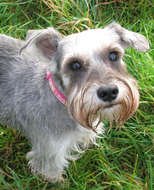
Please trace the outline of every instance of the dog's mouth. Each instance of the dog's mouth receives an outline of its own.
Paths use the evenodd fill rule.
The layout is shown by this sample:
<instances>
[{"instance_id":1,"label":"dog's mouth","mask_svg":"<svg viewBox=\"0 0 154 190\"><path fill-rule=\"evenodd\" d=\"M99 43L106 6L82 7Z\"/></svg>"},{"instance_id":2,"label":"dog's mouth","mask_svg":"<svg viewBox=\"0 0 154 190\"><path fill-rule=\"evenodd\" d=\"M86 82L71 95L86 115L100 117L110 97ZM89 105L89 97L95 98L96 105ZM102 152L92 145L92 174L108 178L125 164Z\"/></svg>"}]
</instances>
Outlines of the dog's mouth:
<instances>
[{"instance_id":1,"label":"dog's mouth","mask_svg":"<svg viewBox=\"0 0 154 190\"><path fill-rule=\"evenodd\" d=\"M88 126L92 126L87 128L91 128L94 132L95 130L100 123L105 119L110 121L110 122L114 121L117 113L118 113L119 107L122 104L119 102L115 102L117 103L109 103L104 106L99 107L99 109L93 114L89 114L88 120L87 124L88 122Z\"/></svg>"},{"instance_id":2,"label":"dog's mouth","mask_svg":"<svg viewBox=\"0 0 154 190\"><path fill-rule=\"evenodd\" d=\"M114 108L116 106L120 105L120 102L116 103L110 103L104 106L103 105L103 109L107 109Z\"/></svg>"}]
</instances>

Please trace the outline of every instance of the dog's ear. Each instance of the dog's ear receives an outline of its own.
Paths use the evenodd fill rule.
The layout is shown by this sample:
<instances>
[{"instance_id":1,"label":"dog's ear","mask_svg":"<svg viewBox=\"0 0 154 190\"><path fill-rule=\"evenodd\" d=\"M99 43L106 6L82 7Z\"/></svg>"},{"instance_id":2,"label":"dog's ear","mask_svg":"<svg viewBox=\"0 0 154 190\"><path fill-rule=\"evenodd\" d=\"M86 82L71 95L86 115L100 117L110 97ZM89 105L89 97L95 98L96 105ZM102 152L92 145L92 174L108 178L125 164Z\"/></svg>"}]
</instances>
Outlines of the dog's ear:
<instances>
[{"instance_id":1,"label":"dog's ear","mask_svg":"<svg viewBox=\"0 0 154 190\"><path fill-rule=\"evenodd\" d=\"M148 50L149 48L149 43L147 39L142 35L141 34L130 31L124 28L120 25L116 23L112 23L110 24L106 27L113 30L118 34L119 34L121 41L124 46L124 47L128 47L130 46L136 49L136 50L144 52Z\"/></svg>"},{"instance_id":2,"label":"dog's ear","mask_svg":"<svg viewBox=\"0 0 154 190\"><path fill-rule=\"evenodd\" d=\"M35 46L46 58L51 59L51 58L56 51L58 46L58 43L62 37L62 35L57 31L53 28L47 28L49 29L35 30L29 30L27 33L26 40L26 44Z\"/></svg>"}]
</instances>

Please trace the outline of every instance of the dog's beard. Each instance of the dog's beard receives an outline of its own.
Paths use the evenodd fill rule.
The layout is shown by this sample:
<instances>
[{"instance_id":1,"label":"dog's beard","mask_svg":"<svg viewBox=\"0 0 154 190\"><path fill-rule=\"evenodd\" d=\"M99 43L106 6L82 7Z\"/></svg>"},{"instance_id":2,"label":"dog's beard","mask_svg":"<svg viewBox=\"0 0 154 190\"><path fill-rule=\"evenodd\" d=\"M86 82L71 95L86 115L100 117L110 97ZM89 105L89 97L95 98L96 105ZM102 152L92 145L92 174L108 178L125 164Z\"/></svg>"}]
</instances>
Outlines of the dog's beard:
<instances>
[{"instance_id":1,"label":"dog's beard","mask_svg":"<svg viewBox=\"0 0 154 190\"><path fill-rule=\"evenodd\" d=\"M126 80L119 79L117 78L118 83L117 83L120 88L124 90L123 91L118 99L112 103L106 103L102 101L97 97L97 93L96 92L100 84L96 83L92 84L90 83L84 86L84 88L80 89L76 87L77 88L74 88L68 99L67 105L68 107L69 112L78 123L84 127L89 128L95 130L99 124L101 122L105 119L110 121L110 123L115 123L118 125L122 125L136 110L138 106L139 102L139 95L138 90L133 80L126 81Z\"/></svg>"}]
</instances>

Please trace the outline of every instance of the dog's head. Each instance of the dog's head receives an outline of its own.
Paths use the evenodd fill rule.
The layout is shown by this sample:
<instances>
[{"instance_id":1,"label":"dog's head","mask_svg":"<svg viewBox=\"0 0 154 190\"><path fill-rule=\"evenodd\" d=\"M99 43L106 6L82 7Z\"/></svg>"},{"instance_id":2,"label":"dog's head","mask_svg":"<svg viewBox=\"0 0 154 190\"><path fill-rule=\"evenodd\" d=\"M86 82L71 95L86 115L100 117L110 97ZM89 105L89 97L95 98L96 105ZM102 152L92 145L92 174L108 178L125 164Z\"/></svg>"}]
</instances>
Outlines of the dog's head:
<instances>
[{"instance_id":1,"label":"dog's head","mask_svg":"<svg viewBox=\"0 0 154 190\"><path fill-rule=\"evenodd\" d=\"M136 110L139 104L139 94L137 84L134 78L129 75L122 59L124 55L124 49L131 46L139 51L143 51L144 52L149 49L148 41L142 35L125 29L118 24L113 23L102 29L93 29L74 34L64 37L61 36L58 32L51 28L45 30L39 35L35 37L35 45L47 59L52 60L51 63L56 65L56 73L58 73L62 82L67 99L67 107L70 115L84 127L92 128L104 119L121 124L129 118ZM28 40L34 32L31 31L28 35Z\"/></svg>"}]
</instances>

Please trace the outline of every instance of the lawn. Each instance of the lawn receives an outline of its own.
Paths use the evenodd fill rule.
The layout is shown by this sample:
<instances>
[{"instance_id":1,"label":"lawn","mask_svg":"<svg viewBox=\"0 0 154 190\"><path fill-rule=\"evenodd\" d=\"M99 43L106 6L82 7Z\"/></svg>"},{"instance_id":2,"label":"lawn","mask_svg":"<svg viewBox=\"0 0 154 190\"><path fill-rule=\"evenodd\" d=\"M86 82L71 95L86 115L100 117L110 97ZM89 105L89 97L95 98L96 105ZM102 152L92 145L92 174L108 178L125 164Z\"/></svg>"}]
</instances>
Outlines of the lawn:
<instances>
[{"instance_id":1,"label":"lawn","mask_svg":"<svg viewBox=\"0 0 154 190\"><path fill-rule=\"evenodd\" d=\"M154 5L151 0L134 1L132 0L110 0L106 1L92 0L9 0L0 0L0 33L4 33L11 36L24 39L28 29L47 28L45 27L53 26L65 35L84 30L88 28L95 28L102 27L113 21L118 22L125 27L136 32L140 32L148 38L150 42L150 50L146 53L140 53L132 49L126 50L125 61L130 72L138 81L140 92L140 105L138 110L134 116L126 122L124 126L119 130L109 128L108 123L105 124L106 132L103 138L99 140L99 147L91 147L86 152L79 160L70 164L64 183L58 184L53 184L44 180L37 176L32 175L27 165L27 161L25 157L26 153L30 150L30 145L26 139L17 131L0 125L0 190L154 190L154 60Z\"/></svg>"}]
</instances>

